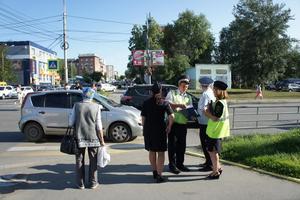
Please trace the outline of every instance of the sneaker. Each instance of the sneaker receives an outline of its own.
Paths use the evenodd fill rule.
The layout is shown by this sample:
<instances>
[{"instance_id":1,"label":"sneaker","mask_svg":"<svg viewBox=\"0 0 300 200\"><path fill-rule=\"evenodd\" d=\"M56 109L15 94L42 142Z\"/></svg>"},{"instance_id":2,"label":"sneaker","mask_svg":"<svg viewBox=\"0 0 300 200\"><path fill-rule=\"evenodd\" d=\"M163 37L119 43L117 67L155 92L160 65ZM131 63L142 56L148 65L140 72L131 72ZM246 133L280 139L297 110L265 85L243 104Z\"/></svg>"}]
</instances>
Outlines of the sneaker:
<instances>
[{"instance_id":1,"label":"sneaker","mask_svg":"<svg viewBox=\"0 0 300 200\"><path fill-rule=\"evenodd\" d=\"M76 187L79 189L85 189L85 186L83 185L77 185Z\"/></svg>"},{"instance_id":2,"label":"sneaker","mask_svg":"<svg viewBox=\"0 0 300 200\"><path fill-rule=\"evenodd\" d=\"M97 183L92 185L91 185L90 189L96 189L97 188L99 184Z\"/></svg>"}]
</instances>

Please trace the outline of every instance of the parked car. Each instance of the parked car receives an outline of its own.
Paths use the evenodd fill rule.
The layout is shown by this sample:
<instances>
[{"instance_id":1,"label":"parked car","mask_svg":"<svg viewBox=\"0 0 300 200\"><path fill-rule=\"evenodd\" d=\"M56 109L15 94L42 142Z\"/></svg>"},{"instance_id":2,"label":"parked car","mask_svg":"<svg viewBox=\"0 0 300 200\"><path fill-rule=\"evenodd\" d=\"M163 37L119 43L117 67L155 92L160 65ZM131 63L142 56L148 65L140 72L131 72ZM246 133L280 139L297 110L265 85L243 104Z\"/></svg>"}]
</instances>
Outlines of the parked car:
<instances>
[{"instance_id":1,"label":"parked car","mask_svg":"<svg viewBox=\"0 0 300 200\"><path fill-rule=\"evenodd\" d=\"M126 105L132 106L140 110L142 109L143 102L147 99L151 97L152 93L151 91L152 85L148 84L143 84L141 85L136 85L129 87L128 88L123 95L122 95L120 100L121 104ZM162 96L165 98L170 90L175 90L179 88L173 85L163 84L162 85ZM193 95L189 93L188 93L192 98L193 106L197 111L199 98L198 98ZM195 121L191 121L189 122L188 123L188 128L199 128L198 123L193 122Z\"/></svg>"},{"instance_id":2,"label":"parked car","mask_svg":"<svg viewBox=\"0 0 300 200\"><path fill-rule=\"evenodd\" d=\"M25 98L21 107L21 117L19 123L19 127L21 131L25 136L28 141L36 142L42 139L46 135L63 135L67 129L68 125L68 118L71 113L73 105L77 102L82 101L83 98L81 90L65 90L61 91L50 91L30 93ZM132 107L121 105L111 100L104 96L97 94L95 94L93 101L103 106L101 116L103 125L104 135L115 142L124 142L135 139L137 136L142 135L142 126L141 122L140 111Z\"/></svg>"},{"instance_id":3,"label":"parked car","mask_svg":"<svg viewBox=\"0 0 300 200\"><path fill-rule=\"evenodd\" d=\"M17 98L17 96L18 96L16 91L13 87L13 86L8 85L6 86L0 86L0 96L2 99L9 98Z\"/></svg>"},{"instance_id":4,"label":"parked car","mask_svg":"<svg viewBox=\"0 0 300 200\"><path fill-rule=\"evenodd\" d=\"M100 88L100 90L110 92L108 91L114 92L115 92L115 91L117 87L111 84L107 83L101 83Z\"/></svg>"},{"instance_id":5,"label":"parked car","mask_svg":"<svg viewBox=\"0 0 300 200\"><path fill-rule=\"evenodd\" d=\"M28 93L33 92L34 92L34 91L31 86L21 86L22 96L25 97Z\"/></svg>"},{"instance_id":6,"label":"parked car","mask_svg":"<svg viewBox=\"0 0 300 200\"><path fill-rule=\"evenodd\" d=\"M269 85L268 83L265 87L266 90L276 90L276 85L271 83Z\"/></svg>"},{"instance_id":7,"label":"parked car","mask_svg":"<svg viewBox=\"0 0 300 200\"><path fill-rule=\"evenodd\" d=\"M286 79L278 82L274 85L276 85L276 90L278 91L282 90L289 91L288 89L288 85L291 84L300 84L300 79L294 78L289 78L291 79Z\"/></svg>"},{"instance_id":8,"label":"parked car","mask_svg":"<svg viewBox=\"0 0 300 200\"><path fill-rule=\"evenodd\" d=\"M300 90L300 84L292 83L290 83L286 86L282 87L283 92L284 91L295 92L299 92Z\"/></svg>"}]
</instances>

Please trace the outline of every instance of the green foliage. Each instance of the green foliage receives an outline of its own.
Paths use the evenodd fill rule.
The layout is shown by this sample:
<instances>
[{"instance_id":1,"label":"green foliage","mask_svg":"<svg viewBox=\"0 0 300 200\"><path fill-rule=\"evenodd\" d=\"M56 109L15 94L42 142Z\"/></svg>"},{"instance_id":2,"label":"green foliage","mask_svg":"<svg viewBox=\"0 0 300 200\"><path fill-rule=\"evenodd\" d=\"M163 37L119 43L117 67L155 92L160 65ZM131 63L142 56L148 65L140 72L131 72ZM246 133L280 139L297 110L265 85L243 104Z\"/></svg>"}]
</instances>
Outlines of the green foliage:
<instances>
[{"instance_id":1,"label":"green foliage","mask_svg":"<svg viewBox=\"0 0 300 200\"><path fill-rule=\"evenodd\" d=\"M210 29L210 25L205 16L201 14L200 15L196 15L191 11L188 10L178 15L180 16L174 23L173 29L175 37L175 43L173 43L174 47L172 47L175 51L174 55L184 55L188 57L190 61L190 65L194 67L196 63L211 63L211 53L213 49L214 39L212 33L208 30Z\"/></svg>"},{"instance_id":2,"label":"green foliage","mask_svg":"<svg viewBox=\"0 0 300 200\"><path fill-rule=\"evenodd\" d=\"M1 65L0 72L0 81L4 81L8 83L12 83L16 82L17 79L15 73L13 72L12 65L11 61L6 58L6 47L2 45L0 45L0 67Z\"/></svg>"},{"instance_id":3,"label":"green foliage","mask_svg":"<svg viewBox=\"0 0 300 200\"><path fill-rule=\"evenodd\" d=\"M235 19L228 27L223 29L220 36L220 44L218 50L218 62L232 63L232 72L235 76L233 81L235 85L241 84L248 87L260 83L264 84L268 81L276 80L284 71L287 66L286 56L288 51L291 46L291 40L286 33L288 27L288 23L292 18L290 9L284 9L285 4L273 4L273 2L269 0L241 0L234 9L234 15Z\"/></svg>"},{"instance_id":4,"label":"green foliage","mask_svg":"<svg viewBox=\"0 0 300 200\"><path fill-rule=\"evenodd\" d=\"M298 46L295 47L290 49L286 56L287 62L287 68L285 70L284 77L282 78L296 78L300 77L300 47Z\"/></svg>"},{"instance_id":5,"label":"green foliage","mask_svg":"<svg viewBox=\"0 0 300 200\"><path fill-rule=\"evenodd\" d=\"M190 65L189 64L189 60L187 56L183 55L176 55L178 56L174 56L174 58L166 58L165 61L165 66L163 67L159 67L155 68L154 76L154 80L160 81L171 84L177 85L177 81L180 75L184 74L186 70Z\"/></svg>"},{"instance_id":6,"label":"green foliage","mask_svg":"<svg viewBox=\"0 0 300 200\"><path fill-rule=\"evenodd\" d=\"M276 173L293 177L300 178L300 129L294 129L294 130L284 133L273 135L261 135L237 136L224 140L223 145L222 158L232 161L237 162Z\"/></svg>"},{"instance_id":7,"label":"green foliage","mask_svg":"<svg viewBox=\"0 0 300 200\"><path fill-rule=\"evenodd\" d=\"M169 24L162 28L157 24L152 17L149 32L149 49L163 49L165 52L165 66L159 66L154 68L153 79L158 81L162 81L170 83L176 83L176 79L182 74L183 74L188 67L193 66L197 63L211 63L211 54L214 47L214 39L211 32L209 31L210 25L204 15L196 15L191 11L186 11L178 15L179 17L173 24ZM146 26L139 26L135 25L132 30L132 36L129 41L129 51L146 49L146 41L147 31ZM134 78L137 74L142 78L145 72L145 67L133 67L131 63L129 63L125 75L129 78Z\"/></svg>"}]
</instances>

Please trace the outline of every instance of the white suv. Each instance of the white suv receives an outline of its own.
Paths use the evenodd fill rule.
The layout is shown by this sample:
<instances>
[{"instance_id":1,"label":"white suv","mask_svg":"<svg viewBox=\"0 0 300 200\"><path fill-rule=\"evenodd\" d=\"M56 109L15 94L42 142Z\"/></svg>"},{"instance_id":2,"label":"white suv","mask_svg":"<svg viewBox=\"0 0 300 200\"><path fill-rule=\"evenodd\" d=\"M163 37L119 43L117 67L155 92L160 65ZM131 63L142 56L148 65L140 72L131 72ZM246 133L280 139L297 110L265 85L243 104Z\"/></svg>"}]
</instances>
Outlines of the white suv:
<instances>
[{"instance_id":1,"label":"white suv","mask_svg":"<svg viewBox=\"0 0 300 200\"><path fill-rule=\"evenodd\" d=\"M15 98L17 96L17 92L16 91L13 87L14 86L0 86L0 96L2 99L9 98Z\"/></svg>"}]
</instances>

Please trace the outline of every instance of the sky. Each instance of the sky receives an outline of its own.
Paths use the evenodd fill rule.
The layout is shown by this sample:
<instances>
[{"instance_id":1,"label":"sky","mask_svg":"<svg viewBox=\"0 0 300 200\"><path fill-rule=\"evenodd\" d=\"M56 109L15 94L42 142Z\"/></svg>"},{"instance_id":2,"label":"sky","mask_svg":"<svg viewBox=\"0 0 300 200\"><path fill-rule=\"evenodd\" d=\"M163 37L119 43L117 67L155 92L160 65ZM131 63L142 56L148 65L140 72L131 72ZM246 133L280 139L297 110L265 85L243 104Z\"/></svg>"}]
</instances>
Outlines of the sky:
<instances>
[{"instance_id":1,"label":"sky","mask_svg":"<svg viewBox=\"0 0 300 200\"><path fill-rule=\"evenodd\" d=\"M66 0L67 12L67 31L69 47L67 54L69 58L77 58L79 54L94 53L104 59L106 65L114 65L119 74L124 74L128 61L128 57L130 53L128 49L128 42L133 24L144 25L149 12L159 25L165 25L178 19L178 15L188 9L192 11L197 15L204 14L211 25L211 31L218 42L219 33L223 27L227 27L234 18L232 14L234 5L238 4L239 0L153 0L149 1L133 0ZM63 51L60 47L60 42L63 26L62 16L63 12L63 0L0 0L0 41L22 41L29 40L51 49L57 52L59 58L63 58ZM287 33L292 37L300 40L300 33L299 29L300 21L300 0L273 0L274 3L284 3L286 9L290 8L294 20L289 22L289 27Z\"/></svg>"}]
</instances>

